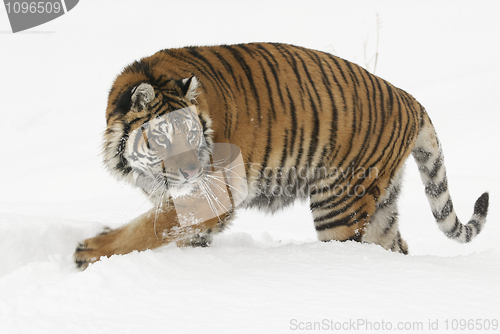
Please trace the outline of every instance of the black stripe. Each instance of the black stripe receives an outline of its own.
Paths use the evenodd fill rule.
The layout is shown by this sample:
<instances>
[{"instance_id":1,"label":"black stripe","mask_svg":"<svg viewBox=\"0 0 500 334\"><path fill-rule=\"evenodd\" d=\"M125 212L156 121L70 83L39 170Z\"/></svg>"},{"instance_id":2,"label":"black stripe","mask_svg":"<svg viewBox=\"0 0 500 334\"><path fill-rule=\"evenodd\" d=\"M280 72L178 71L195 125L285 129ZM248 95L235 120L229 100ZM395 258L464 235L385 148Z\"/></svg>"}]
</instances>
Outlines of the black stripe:
<instances>
[{"instance_id":1,"label":"black stripe","mask_svg":"<svg viewBox=\"0 0 500 334\"><path fill-rule=\"evenodd\" d=\"M412 153L413 153L414 158L417 162L419 164L426 164L432 155L432 153L420 147L416 148L414 148Z\"/></svg>"},{"instance_id":2,"label":"black stripe","mask_svg":"<svg viewBox=\"0 0 500 334\"><path fill-rule=\"evenodd\" d=\"M368 153L368 151L372 142L370 139L374 136L378 122L377 102L381 99L383 100L382 95L380 84L370 73L365 70L363 73L369 80L371 84L372 94L369 98L369 91L368 86L366 83L367 94L367 98L369 103L368 126L360 153L356 159L357 165L360 166L365 166L370 162L368 161L372 158L372 154ZM370 151L372 153L378 146L374 146ZM375 85L374 79L377 82L378 86L377 88ZM381 102L381 106L383 105Z\"/></svg>"},{"instance_id":3,"label":"black stripe","mask_svg":"<svg viewBox=\"0 0 500 334\"><path fill-rule=\"evenodd\" d=\"M342 219L337 220L333 222L325 224L315 227L316 231L321 231L337 227L342 226L344 226L348 225L351 219L354 215L350 214L352 215L346 217Z\"/></svg>"},{"instance_id":4,"label":"black stripe","mask_svg":"<svg viewBox=\"0 0 500 334\"><path fill-rule=\"evenodd\" d=\"M348 74L350 75L351 79L355 84L356 85L352 85L353 87L354 88L355 88L360 85L358 80L355 74L352 66L353 64L349 62L344 60L344 62L345 66L349 69Z\"/></svg>"},{"instance_id":5,"label":"black stripe","mask_svg":"<svg viewBox=\"0 0 500 334\"><path fill-rule=\"evenodd\" d=\"M441 151L440 151L438 156L434 162L433 164L433 168L434 169L430 170L425 166L419 166L419 170L424 173L428 175L431 179L434 179L437 175L443 165L443 161Z\"/></svg>"},{"instance_id":6,"label":"black stripe","mask_svg":"<svg viewBox=\"0 0 500 334\"><path fill-rule=\"evenodd\" d=\"M386 199L383 201L377 204L377 210L386 208L387 207L395 203L397 200L399 196L401 187L399 186L400 185L392 187Z\"/></svg>"},{"instance_id":7,"label":"black stripe","mask_svg":"<svg viewBox=\"0 0 500 334\"><path fill-rule=\"evenodd\" d=\"M115 106L114 110L107 116L106 122L109 123L109 121L112 117L119 116L123 116L128 113L131 107L131 100L132 94L131 92L135 85L131 87L129 87L118 96L112 104L113 105Z\"/></svg>"},{"instance_id":8,"label":"black stripe","mask_svg":"<svg viewBox=\"0 0 500 334\"><path fill-rule=\"evenodd\" d=\"M361 133L362 125L365 121L368 125L368 129L365 132L364 138L362 141L362 146L357 149L358 153L352 161L353 161L354 166L362 166L361 161L364 156L370 157L366 153L370 145L370 139L372 130L372 126L374 126L374 122L372 120L372 114L377 114L371 110L373 110L372 103L376 102L375 90L372 83L373 93L374 94L371 98L369 95L369 90L368 85L365 79L366 76L371 76L368 72L365 71L360 73L361 80L364 86L366 95L366 99L368 102L368 110L365 109L365 106L361 105L360 113L363 117L359 117L359 128L358 133ZM355 67L360 71L363 70L359 67ZM368 119L363 119L368 115Z\"/></svg>"},{"instance_id":9,"label":"black stripe","mask_svg":"<svg viewBox=\"0 0 500 334\"><path fill-rule=\"evenodd\" d=\"M283 182L285 179L284 174L283 176L286 158L288 154L287 152L288 148L288 130L285 129L284 138L284 143L282 153L282 155L280 159L279 168L277 178L277 182L280 186L282 190L283 188Z\"/></svg>"},{"instance_id":10,"label":"black stripe","mask_svg":"<svg viewBox=\"0 0 500 334\"><path fill-rule=\"evenodd\" d=\"M270 153L271 152L272 128L272 122L270 114L269 113L268 122L268 127L266 145L264 152L263 162L261 166L260 173L260 175L263 175L264 169L267 167ZM267 184L266 188L264 189L268 189L268 185L269 187L272 181L271 177L267 177Z\"/></svg>"},{"instance_id":11,"label":"black stripe","mask_svg":"<svg viewBox=\"0 0 500 334\"><path fill-rule=\"evenodd\" d=\"M224 128L224 136L225 138L229 138L230 121L229 120L229 113L225 113L224 118L225 125Z\"/></svg>"},{"instance_id":12,"label":"black stripe","mask_svg":"<svg viewBox=\"0 0 500 334\"><path fill-rule=\"evenodd\" d=\"M394 93L390 87L387 82L382 80L385 86L389 93L389 104L386 108L385 106L380 110L376 113L376 117L374 123L379 125L378 132L375 127L375 133L378 133L377 137L374 143L372 153L368 156L374 157L376 153L379 149L382 138L386 131L385 130L387 117L386 115L392 111L393 107ZM369 167L374 167L381 159L383 155L382 155ZM380 120L378 120L378 116L380 116ZM381 82L378 79L377 82ZM384 153L385 155L385 150Z\"/></svg>"},{"instance_id":13,"label":"black stripe","mask_svg":"<svg viewBox=\"0 0 500 334\"><path fill-rule=\"evenodd\" d=\"M402 244L402 240L399 230L398 232L398 245L400 249L404 255L408 255L408 251L404 249Z\"/></svg>"},{"instance_id":14,"label":"black stripe","mask_svg":"<svg viewBox=\"0 0 500 334\"><path fill-rule=\"evenodd\" d=\"M361 208L358 211L354 212L343 218L336 220L332 222L321 225L315 227L316 231L322 231L340 226L350 226L356 224L358 221L353 217L356 217L358 213ZM352 221L353 219L354 223Z\"/></svg>"},{"instance_id":15,"label":"black stripe","mask_svg":"<svg viewBox=\"0 0 500 334\"><path fill-rule=\"evenodd\" d=\"M156 77L153 75L152 70L158 63L159 59L151 59L148 61L136 61L127 67L121 74L129 72L134 73L139 73L145 75L150 84L155 85L158 83Z\"/></svg>"},{"instance_id":16,"label":"black stripe","mask_svg":"<svg viewBox=\"0 0 500 334\"><path fill-rule=\"evenodd\" d=\"M222 98L225 104L229 103L226 96L230 95L229 85L226 80L224 75L218 71L214 71L212 64L209 63L207 59L200 55L198 51L199 48L192 47L186 49L190 50L187 54L184 49L163 50L162 52L182 63L190 65L190 67L195 69L198 72L192 74L203 77L202 81L206 80L210 81L211 85L215 90L219 91L218 96ZM187 68L189 66L183 65Z\"/></svg>"},{"instance_id":17,"label":"black stripe","mask_svg":"<svg viewBox=\"0 0 500 334\"><path fill-rule=\"evenodd\" d=\"M285 106L285 103L282 90L283 87L287 87L286 82L281 82L278 74L279 68L279 64L272 52L271 52L266 48L264 48L261 44L257 44L257 49L264 59L268 65L268 68L272 73L276 84L275 87L277 90L282 106Z\"/></svg>"},{"instance_id":18,"label":"black stripe","mask_svg":"<svg viewBox=\"0 0 500 334\"><path fill-rule=\"evenodd\" d=\"M317 99L318 103L319 109L322 109L321 99L319 94L318 89L314 89L316 83L312 77L309 71L310 69L317 70L312 65L308 67L299 53L296 53L296 58L299 59L302 65L303 70L306 74L307 78L308 87L312 87ZM312 101L310 91L308 91L308 96ZM302 49L299 50L303 51Z\"/></svg>"},{"instance_id":19,"label":"black stripe","mask_svg":"<svg viewBox=\"0 0 500 334\"><path fill-rule=\"evenodd\" d=\"M351 128L352 126L350 137L348 141L348 146L350 149L346 151L345 155L344 155L339 163L339 167L344 166L349 156L352 152L353 144L356 132L356 115L358 111L356 102L359 98L357 87L353 74L350 70L347 72L351 78L352 82L347 84L353 91L349 94L352 99L352 110L347 110L347 106L346 104L344 112L348 112L348 111L352 114L353 118ZM343 64L347 65L348 69L352 69L348 66L349 64L347 61L343 60ZM337 65L339 63L334 59ZM339 69L340 71L340 66Z\"/></svg>"},{"instance_id":20,"label":"black stripe","mask_svg":"<svg viewBox=\"0 0 500 334\"><path fill-rule=\"evenodd\" d=\"M265 82L267 91L268 97L267 97L270 104L270 112L272 115L274 121L276 121L276 108L274 102L272 87L275 86L275 87L279 85L278 81L273 85L270 84L265 68L259 63L261 70L263 74L264 82Z\"/></svg>"},{"instance_id":21,"label":"black stripe","mask_svg":"<svg viewBox=\"0 0 500 334\"><path fill-rule=\"evenodd\" d=\"M401 98L399 94L395 100L397 103L397 114L399 115L398 119L394 119L391 129L391 135L388 142L389 145L387 145L381 150L381 154L375 162L370 168L383 159L385 161L381 167L382 174L388 172L392 175L390 175L391 179L396 170L395 169L400 161L400 157L395 159L392 165L389 165L389 163L393 158L394 155L400 154L401 150L398 146L399 143L406 140L404 135L407 127L405 127L405 132L401 131L401 126L402 126L400 117L402 112ZM387 132L388 130L384 124L382 128L384 132ZM388 155L385 151L389 151ZM403 90L399 92L404 93Z\"/></svg>"},{"instance_id":22,"label":"black stripe","mask_svg":"<svg viewBox=\"0 0 500 334\"><path fill-rule=\"evenodd\" d=\"M459 234L457 235L455 235L456 232L460 227L462 225L459 220L457 216L456 219L454 226L448 231L444 234L451 238L455 238L459 236Z\"/></svg>"},{"instance_id":23,"label":"black stripe","mask_svg":"<svg viewBox=\"0 0 500 334\"><path fill-rule=\"evenodd\" d=\"M308 160L308 162L312 162L314 154L316 153L317 146L318 146L320 126L319 121L318 109L316 105L310 95L309 89L308 88L309 103L310 101L311 108L313 113L312 114L313 127L310 134L309 149L307 154Z\"/></svg>"},{"instance_id":24,"label":"black stripe","mask_svg":"<svg viewBox=\"0 0 500 334\"><path fill-rule=\"evenodd\" d=\"M291 149L290 151L290 155L292 155L294 151L296 135L297 135L297 124L296 109L295 104L288 88L289 87L286 88L290 104L290 110L292 127L291 130L291 138L290 145Z\"/></svg>"},{"instance_id":25,"label":"black stripe","mask_svg":"<svg viewBox=\"0 0 500 334\"><path fill-rule=\"evenodd\" d=\"M401 154L402 150L399 146L400 143L406 141L407 137L406 136L407 126L404 127L404 131L401 131L403 127L401 116L405 108L401 106L401 96L397 101L399 106L397 114L398 116L394 121L391 129L383 129L386 131L392 131L393 136L389 142L389 146L388 147L389 153L386 157L386 162L383 170L389 170L391 174L390 178L395 173L394 166L389 166L389 162L394 159L393 158L396 154L397 158L393 160L396 165L401 161L401 158L397 156Z\"/></svg>"},{"instance_id":26,"label":"black stripe","mask_svg":"<svg viewBox=\"0 0 500 334\"><path fill-rule=\"evenodd\" d=\"M320 155L318 162L317 168L320 168L326 166L325 161L324 163L325 157L326 157L329 150L329 145L324 145L323 148L322 153Z\"/></svg>"},{"instance_id":27,"label":"black stripe","mask_svg":"<svg viewBox=\"0 0 500 334\"><path fill-rule=\"evenodd\" d=\"M322 222L322 221L330 219L343 213L349 210L356 202L355 200L354 200L349 203L346 202L341 208L334 210L333 210L322 216L316 217L314 218L314 222ZM328 206L321 206L321 209L327 210L332 209L338 206L339 205L330 205ZM317 209L318 208L317 203L311 203L310 206L311 210Z\"/></svg>"},{"instance_id":28,"label":"black stripe","mask_svg":"<svg viewBox=\"0 0 500 334\"><path fill-rule=\"evenodd\" d=\"M470 225L466 225L468 226L465 226L466 239L465 240L466 243L470 242L472 237L472 227Z\"/></svg>"},{"instance_id":29,"label":"black stripe","mask_svg":"<svg viewBox=\"0 0 500 334\"><path fill-rule=\"evenodd\" d=\"M395 212L390 218L385 229L383 231L382 235L385 236L387 235L394 225L397 220L397 212Z\"/></svg>"},{"instance_id":30,"label":"black stripe","mask_svg":"<svg viewBox=\"0 0 500 334\"><path fill-rule=\"evenodd\" d=\"M330 125L330 153L331 157L329 163L331 166L334 162L337 156L339 151L340 146L339 144L334 155L334 150L337 145L338 125L338 117L339 111L337 107L337 102L332 93L333 89L328 80L328 83L327 90L330 96L331 101L332 117ZM325 79L323 80L327 80L330 78L334 81L334 86L339 91L342 101L345 110L345 102L343 88L339 84L329 63L325 62L325 64L328 68L330 72L330 76L327 75L326 71L323 70L323 65L320 66L324 72ZM323 63L320 61L321 64Z\"/></svg>"},{"instance_id":31,"label":"black stripe","mask_svg":"<svg viewBox=\"0 0 500 334\"><path fill-rule=\"evenodd\" d=\"M301 127L300 129L299 148L298 152L294 166L295 166L299 167L303 152L304 133L304 128Z\"/></svg>"},{"instance_id":32,"label":"black stripe","mask_svg":"<svg viewBox=\"0 0 500 334\"><path fill-rule=\"evenodd\" d=\"M281 54L283 54L288 63L292 70L295 74L298 81L299 92L303 91L302 90L302 79L300 74L298 70L299 68L296 60L296 56L292 54L291 55L290 48L286 48L282 45L278 44L275 44L275 46Z\"/></svg>"},{"instance_id":33,"label":"black stripe","mask_svg":"<svg viewBox=\"0 0 500 334\"><path fill-rule=\"evenodd\" d=\"M220 47L222 47L229 51L234 58L235 58L237 63L238 63L245 73L245 78L249 84L251 93L256 103L256 108L258 121L260 126L262 121L261 116L262 111L261 110L261 106L259 94L254 81L253 74L252 70L246 61L242 53L237 48L237 46L232 46L224 45Z\"/></svg>"},{"instance_id":34,"label":"black stripe","mask_svg":"<svg viewBox=\"0 0 500 334\"><path fill-rule=\"evenodd\" d=\"M350 186L352 190L356 185L350 185L348 181L347 184L341 184L341 182L337 182L337 183L333 185L334 190L336 185L342 185L342 194L335 193L327 198L323 200L315 201L311 200L310 206L311 210L318 208L327 209L334 208L340 206L349 206L348 202L349 203L353 203L359 198L345 189L349 189Z\"/></svg>"},{"instance_id":35,"label":"black stripe","mask_svg":"<svg viewBox=\"0 0 500 334\"><path fill-rule=\"evenodd\" d=\"M476 234L479 234L481 231L481 225L482 227L481 223L477 220L473 220L469 221L468 225L474 226L476 230Z\"/></svg>"},{"instance_id":36,"label":"black stripe","mask_svg":"<svg viewBox=\"0 0 500 334\"><path fill-rule=\"evenodd\" d=\"M275 47L278 53L280 53L284 58L288 64L291 68L296 68L296 63L295 63L293 58L290 54L286 48L284 48L282 44L276 43L271 43L271 45Z\"/></svg>"},{"instance_id":37,"label":"black stripe","mask_svg":"<svg viewBox=\"0 0 500 334\"><path fill-rule=\"evenodd\" d=\"M401 146L400 151L405 151L410 145L414 145L407 138L413 138L416 131L414 124L416 122L415 116L417 112L414 107L414 99L404 91L403 100L405 103L406 108L404 108L406 115L407 122L405 123L402 139L404 139L399 142ZM399 116L400 123L400 127L404 126L403 125L402 121L401 114Z\"/></svg>"},{"instance_id":38,"label":"black stripe","mask_svg":"<svg viewBox=\"0 0 500 334\"><path fill-rule=\"evenodd\" d=\"M214 56L218 57L217 58L221 63L224 67L227 73L229 73L231 76L235 85L234 86L229 84L229 87L236 87L237 90L238 88L238 81L235 75L234 70L230 63L218 52L214 50L211 50L211 52Z\"/></svg>"},{"instance_id":39,"label":"black stripe","mask_svg":"<svg viewBox=\"0 0 500 334\"><path fill-rule=\"evenodd\" d=\"M453 211L453 205L451 199L449 197L447 202L441 211L434 211L433 214L436 220L436 221L441 222L445 220Z\"/></svg>"},{"instance_id":40,"label":"black stripe","mask_svg":"<svg viewBox=\"0 0 500 334\"><path fill-rule=\"evenodd\" d=\"M275 83L271 84L268 78L267 71L265 70L269 69L269 62L267 68L262 64L261 59L262 56L259 51L260 57L256 60L262 74L265 82L268 96L266 100L270 102L270 111L273 115L273 119L276 120L276 109L274 103L272 87L280 87L275 75ZM241 44L237 46L242 48L252 59L255 59L252 54L255 50L250 49L247 45Z\"/></svg>"},{"instance_id":41,"label":"black stripe","mask_svg":"<svg viewBox=\"0 0 500 334\"><path fill-rule=\"evenodd\" d=\"M329 194L330 192L335 191L335 189L339 184L338 182L334 182L328 185L324 185L320 187L317 187L316 192L317 195L322 195L323 197L327 193ZM314 209L321 206L322 205L317 205L321 202L313 202L311 199L310 208L313 209ZM319 182L326 181L324 178L323 180L319 180ZM335 196L339 196L339 195L335 193L334 192Z\"/></svg>"},{"instance_id":42,"label":"black stripe","mask_svg":"<svg viewBox=\"0 0 500 334\"><path fill-rule=\"evenodd\" d=\"M448 187L446 175L443 180L443 181L438 184L436 184L432 182L428 184L425 188L425 191L426 195L432 198L436 198L441 196L444 193L448 191Z\"/></svg>"},{"instance_id":43,"label":"black stripe","mask_svg":"<svg viewBox=\"0 0 500 334\"><path fill-rule=\"evenodd\" d=\"M395 248L396 244L396 239L394 239L391 245L390 250L394 252L397 250Z\"/></svg>"},{"instance_id":44,"label":"black stripe","mask_svg":"<svg viewBox=\"0 0 500 334\"><path fill-rule=\"evenodd\" d=\"M344 79L344 82L348 84L347 78L339 63L339 60L341 60L344 62L346 61L344 60L332 55L329 55L331 60L334 62L343 79ZM340 88L340 85L339 86Z\"/></svg>"}]
</instances>

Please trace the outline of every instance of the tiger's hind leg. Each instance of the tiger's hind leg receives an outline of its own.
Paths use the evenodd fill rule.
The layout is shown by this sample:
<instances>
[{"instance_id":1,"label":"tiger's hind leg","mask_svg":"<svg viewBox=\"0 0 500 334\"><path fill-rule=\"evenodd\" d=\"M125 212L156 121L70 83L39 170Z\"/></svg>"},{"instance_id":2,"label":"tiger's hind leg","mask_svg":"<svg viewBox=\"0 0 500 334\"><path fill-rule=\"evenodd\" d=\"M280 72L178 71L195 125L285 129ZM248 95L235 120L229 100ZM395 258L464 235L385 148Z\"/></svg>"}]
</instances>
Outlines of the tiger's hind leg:
<instances>
[{"instance_id":1,"label":"tiger's hind leg","mask_svg":"<svg viewBox=\"0 0 500 334\"><path fill-rule=\"evenodd\" d=\"M310 194L310 208L312 212L316 231L320 241L329 241L333 240L340 241L355 240L353 241L363 242L364 227L370 217L374 214L376 207L376 203L373 196L362 194L356 194L357 189L347 185L340 185L337 184L325 187L317 187L314 192Z\"/></svg>"},{"instance_id":2,"label":"tiger's hind leg","mask_svg":"<svg viewBox=\"0 0 500 334\"><path fill-rule=\"evenodd\" d=\"M408 254L408 247L406 242L401 237L398 226L398 213L397 202L400 192L404 169L403 165L393 178L385 193L380 199L377 204L375 213L371 217L369 222L365 227L363 238L363 242L377 244L388 250L405 254Z\"/></svg>"}]
</instances>

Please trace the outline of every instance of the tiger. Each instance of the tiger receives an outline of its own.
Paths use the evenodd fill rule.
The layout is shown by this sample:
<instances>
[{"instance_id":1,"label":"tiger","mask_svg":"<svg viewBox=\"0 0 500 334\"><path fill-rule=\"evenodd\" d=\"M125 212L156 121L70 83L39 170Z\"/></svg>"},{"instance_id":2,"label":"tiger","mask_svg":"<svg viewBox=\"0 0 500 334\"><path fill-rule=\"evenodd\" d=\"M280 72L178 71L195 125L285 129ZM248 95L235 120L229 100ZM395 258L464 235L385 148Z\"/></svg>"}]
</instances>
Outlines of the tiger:
<instances>
[{"instance_id":1,"label":"tiger","mask_svg":"<svg viewBox=\"0 0 500 334\"><path fill-rule=\"evenodd\" d=\"M76 248L74 259L80 270L104 257L156 248L171 243L181 246L209 246L214 235L228 228L241 208L256 208L273 214L299 200L308 200L314 226L319 241L353 241L377 245L396 253L408 254L408 247L399 230L397 199L401 191L405 162L411 153L416 161L430 207L439 228L447 237L462 243L468 243L480 233L486 221L489 202L488 191L476 200L472 218L465 225L458 220L449 192L442 148L434 127L424 107L411 95L353 63L328 53L283 43L250 43L233 45L199 46L165 49L130 64L117 76L109 93L102 153L105 167L114 176L139 188L153 204L151 209L124 226L82 241ZM226 205L210 217L187 224L180 221L179 209L189 213L198 207L199 200L188 195L205 185L211 173L215 173L214 147L223 143L239 148L241 171L234 178L247 185L241 188L229 187L224 192ZM166 159L165 154L176 147L185 147L186 157ZM227 193L231 190L235 193L244 188L245 194L237 204ZM169 122L165 117L180 112L176 122ZM221 203L217 194L207 201ZM233 167L220 169L228 176ZM172 135L184 128L184 135ZM170 159L169 166L161 166Z\"/></svg>"}]
</instances>

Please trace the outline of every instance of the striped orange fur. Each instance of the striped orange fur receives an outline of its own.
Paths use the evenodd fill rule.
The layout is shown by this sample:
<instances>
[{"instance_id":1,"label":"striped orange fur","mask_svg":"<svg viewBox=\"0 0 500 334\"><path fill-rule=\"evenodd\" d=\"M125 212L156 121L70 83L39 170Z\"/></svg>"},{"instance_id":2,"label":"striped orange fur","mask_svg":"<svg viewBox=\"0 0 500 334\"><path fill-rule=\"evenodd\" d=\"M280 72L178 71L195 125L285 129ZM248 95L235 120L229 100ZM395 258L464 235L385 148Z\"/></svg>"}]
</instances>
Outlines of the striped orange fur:
<instances>
[{"instance_id":1,"label":"striped orange fur","mask_svg":"<svg viewBox=\"0 0 500 334\"><path fill-rule=\"evenodd\" d=\"M131 166L125 148L129 135L150 120L176 110L192 106L196 108L208 146L218 143L232 143L240 148L245 164L249 193L242 207L254 207L273 212L299 199L309 199L315 228L320 240L354 240L379 244L385 248L406 254L409 249L399 233L396 206L405 161L412 152L416 159L430 204L439 226L448 237L467 242L477 235L485 221L488 205L487 192L477 201L473 217L465 226L456 218L447 186L442 151L433 126L425 110L411 95L353 63L326 53L286 44L254 43L250 44L192 47L162 50L125 68L115 81L110 92L106 114L107 127L103 148L105 164L114 176L131 182ZM83 242L75 254L76 261L83 268L100 257L157 247L173 240L181 244L207 245L210 234L223 230L233 217L232 212L180 232L168 192L161 200L145 192L163 213L145 215L125 227ZM159 234L172 237L152 238Z\"/></svg>"}]
</instances>

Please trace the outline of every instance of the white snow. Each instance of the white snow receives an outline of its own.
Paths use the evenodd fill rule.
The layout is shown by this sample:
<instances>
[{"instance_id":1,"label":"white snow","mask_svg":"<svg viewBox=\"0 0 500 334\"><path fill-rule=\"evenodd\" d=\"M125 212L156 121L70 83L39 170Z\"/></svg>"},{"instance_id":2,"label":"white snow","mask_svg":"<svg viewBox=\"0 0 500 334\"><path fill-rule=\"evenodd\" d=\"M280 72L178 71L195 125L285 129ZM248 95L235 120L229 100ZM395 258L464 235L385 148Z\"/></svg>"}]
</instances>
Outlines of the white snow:
<instances>
[{"instance_id":1,"label":"white snow","mask_svg":"<svg viewBox=\"0 0 500 334\"><path fill-rule=\"evenodd\" d=\"M83 0L67 15L23 33L11 34L6 12L0 9L0 98L2 154L0 176L0 333L289 333L315 326L317 332L333 331L324 324L370 321L373 328L364 326L347 328L343 332L409 332L413 330L394 331L399 323L429 332L430 323L438 322L440 333L455 320L500 319L500 253L498 148L500 54L498 45L500 4L494 1L281 1L189 1L109 1ZM107 96L114 78L128 63L167 47L260 41L286 42L328 51L374 70L374 62L366 63L376 52L377 15L380 29L376 74L411 93L427 108L443 145L450 189L459 218L467 222L476 199L484 191L490 191L490 213L484 230L472 243L463 245L447 239L434 222L414 161L408 163L400 206L400 227L412 255L393 254L373 245L317 241L306 202L272 216L250 210L240 212L232 228L215 239L213 248L181 249L171 245L155 250L104 259L82 272L76 270L71 257L78 242L99 232L105 226L118 227L147 210L151 206L139 192L114 180L101 166L100 147ZM391 330L375 330L382 322L391 324Z\"/></svg>"}]
</instances>

